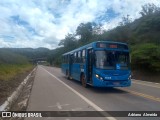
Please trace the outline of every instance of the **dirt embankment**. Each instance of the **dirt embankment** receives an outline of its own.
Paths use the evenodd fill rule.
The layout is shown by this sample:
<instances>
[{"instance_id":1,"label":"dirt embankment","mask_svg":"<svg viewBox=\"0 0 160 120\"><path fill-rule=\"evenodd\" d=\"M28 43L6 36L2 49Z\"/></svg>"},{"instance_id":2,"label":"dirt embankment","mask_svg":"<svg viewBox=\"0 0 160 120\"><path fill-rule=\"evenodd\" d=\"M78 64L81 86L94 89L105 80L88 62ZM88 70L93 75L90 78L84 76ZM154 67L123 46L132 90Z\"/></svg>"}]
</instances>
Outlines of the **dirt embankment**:
<instances>
[{"instance_id":1,"label":"dirt embankment","mask_svg":"<svg viewBox=\"0 0 160 120\"><path fill-rule=\"evenodd\" d=\"M15 77L10 80L0 80L0 105L4 104L3 103L7 98L8 97L13 93L13 91L17 90L16 89L20 84L26 77L31 71L32 70L29 70L21 74L16 75Z\"/></svg>"},{"instance_id":2,"label":"dirt embankment","mask_svg":"<svg viewBox=\"0 0 160 120\"><path fill-rule=\"evenodd\" d=\"M155 82L160 83L160 73L155 73L142 70L132 70L132 78L134 79L146 81Z\"/></svg>"}]
</instances>

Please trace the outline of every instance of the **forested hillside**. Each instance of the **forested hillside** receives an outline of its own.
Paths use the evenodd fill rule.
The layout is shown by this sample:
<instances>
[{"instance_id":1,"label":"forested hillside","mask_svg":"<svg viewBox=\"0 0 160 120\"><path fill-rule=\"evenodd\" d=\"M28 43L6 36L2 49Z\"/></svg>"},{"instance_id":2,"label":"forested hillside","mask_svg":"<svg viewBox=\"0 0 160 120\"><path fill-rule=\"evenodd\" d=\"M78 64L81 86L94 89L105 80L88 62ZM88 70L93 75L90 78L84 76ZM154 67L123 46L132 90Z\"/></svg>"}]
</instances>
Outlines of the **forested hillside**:
<instances>
[{"instance_id":1,"label":"forested hillside","mask_svg":"<svg viewBox=\"0 0 160 120\"><path fill-rule=\"evenodd\" d=\"M35 49L31 48L1 48L0 50L7 51L13 53L19 54L24 56L28 58L29 59L43 58L47 58L48 54L50 50L46 48L39 48Z\"/></svg>"},{"instance_id":2,"label":"forested hillside","mask_svg":"<svg viewBox=\"0 0 160 120\"><path fill-rule=\"evenodd\" d=\"M28 63L27 58L23 56L9 51L4 49L0 49L0 64L27 64Z\"/></svg>"},{"instance_id":3,"label":"forested hillside","mask_svg":"<svg viewBox=\"0 0 160 120\"><path fill-rule=\"evenodd\" d=\"M157 6L153 4L147 4L143 6L142 5L142 10L140 12L141 16L140 18L133 21L132 20L129 15L123 17L122 20L116 28L109 30L104 30L101 25L96 24L91 22L85 23L81 23L77 28L74 34L70 34L66 35L65 39L61 40L59 44L60 47L54 50L50 53L50 63L53 63L52 62L56 65L60 65L61 63L61 55L66 52L86 44L95 41L107 40L114 41L124 42L128 43L129 46L131 50L132 65L132 69L144 69L149 71L158 72L160 71L160 8Z\"/></svg>"},{"instance_id":4,"label":"forested hillside","mask_svg":"<svg viewBox=\"0 0 160 120\"><path fill-rule=\"evenodd\" d=\"M9 80L13 78L18 74L23 73L29 70L29 72L32 68L32 66L29 62L27 58L21 55L15 53L8 50L2 49L0 49L0 80Z\"/></svg>"}]
</instances>

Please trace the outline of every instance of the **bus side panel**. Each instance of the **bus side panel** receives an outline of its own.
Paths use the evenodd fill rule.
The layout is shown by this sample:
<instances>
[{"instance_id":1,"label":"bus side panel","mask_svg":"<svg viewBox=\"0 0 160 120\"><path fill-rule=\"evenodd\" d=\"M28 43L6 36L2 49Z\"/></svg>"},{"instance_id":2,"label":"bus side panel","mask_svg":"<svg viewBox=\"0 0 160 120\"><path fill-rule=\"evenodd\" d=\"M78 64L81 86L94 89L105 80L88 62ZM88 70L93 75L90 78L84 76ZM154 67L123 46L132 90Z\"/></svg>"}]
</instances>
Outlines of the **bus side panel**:
<instances>
[{"instance_id":1,"label":"bus side panel","mask_svg":"<svg viewBox=\"0 0 160 120\"><path fill-rule=\"evenodd\" d=\"M61 71L66 75L66 71L69 70L69 64L63 63L61 67Z\"/></svg>"},{"instance_id":2,"label":"bus side panel","mask_svg":"<svg viewBox=\"0 0 160 120\"><path fill-rule=\"evenodd\" d=\"M76 63L75 62L72 66L72 68L71 75L73 79L80 81L80 64Z\"/></svg>"}]
</instances>

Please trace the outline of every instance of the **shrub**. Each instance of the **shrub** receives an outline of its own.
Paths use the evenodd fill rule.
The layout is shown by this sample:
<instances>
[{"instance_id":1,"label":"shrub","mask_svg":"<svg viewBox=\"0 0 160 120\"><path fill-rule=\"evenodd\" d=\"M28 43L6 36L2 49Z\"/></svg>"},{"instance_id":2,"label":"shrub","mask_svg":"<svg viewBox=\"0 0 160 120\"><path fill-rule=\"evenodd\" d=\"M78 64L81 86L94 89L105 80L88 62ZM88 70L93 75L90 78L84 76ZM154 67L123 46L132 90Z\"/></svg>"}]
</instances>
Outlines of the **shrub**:
<instances>
[{"instance_id":1,"label":"shrub","mask_svg":"<svg viewBox=\"0 0 160 120\"><path fill-rule=\"evenodd\" d=\"M158 45L151 43L146 43L144 44L137 45L133 47L132 46L132 51L131 55L132 61L132 66L136 66L138 68L142 67L143 68L150 70L148 71L152 71L155 72L153 71L159 72L160 70L160 49L159 45Z\"/></svg>"}]
</instances>

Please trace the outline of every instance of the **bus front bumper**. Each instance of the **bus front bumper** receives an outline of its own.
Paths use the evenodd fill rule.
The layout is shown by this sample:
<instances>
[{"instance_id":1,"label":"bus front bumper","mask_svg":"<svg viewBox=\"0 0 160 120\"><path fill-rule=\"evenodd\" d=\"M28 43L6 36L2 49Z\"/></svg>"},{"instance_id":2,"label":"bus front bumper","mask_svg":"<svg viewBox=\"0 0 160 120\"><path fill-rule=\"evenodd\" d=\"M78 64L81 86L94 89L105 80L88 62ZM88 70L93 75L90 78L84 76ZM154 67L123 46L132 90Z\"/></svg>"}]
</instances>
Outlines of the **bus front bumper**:
<instances>
[{"instance_id":1,"label":"bus front bumper","mask_svg":"<svg viewBox=\"0 0 160 120\"><path fill-rule=\"evenodd\" d=\"M93 86L98 87L127 87L131 86L131 80L130 79L128 80L102 80L95 78L94 78L93 82Z\"/></svg>"}]
</instances>

